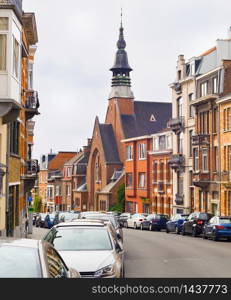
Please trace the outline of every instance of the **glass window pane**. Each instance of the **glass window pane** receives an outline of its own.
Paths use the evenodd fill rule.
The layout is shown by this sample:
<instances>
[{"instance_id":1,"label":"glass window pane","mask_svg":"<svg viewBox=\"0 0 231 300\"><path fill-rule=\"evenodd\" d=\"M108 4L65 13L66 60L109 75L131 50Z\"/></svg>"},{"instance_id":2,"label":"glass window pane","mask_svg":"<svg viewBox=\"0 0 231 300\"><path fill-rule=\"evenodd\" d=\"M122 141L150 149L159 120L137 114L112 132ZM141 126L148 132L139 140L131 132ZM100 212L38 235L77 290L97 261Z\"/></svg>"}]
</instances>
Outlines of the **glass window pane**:
<instances>
[{"instance_id":1,"label":"glass window pane","mask_svg":"<svg viewBox=\"0 0 231 300\"><path fill-rule=\"evenodd\" d=\"M0 30L8 30L8 18L6 17L0 17Z\"/></svg>"},{"instance_id":2,"label":"glass window pane","mask_svg":"<svg viewBox=\"0 0 231 300\"><path fill-rule=\"evenodd\" d=\"M0 34L0 71L5 71L6 69L6 50L7 36L2 34Z\"/></svg>"}]
</instances>

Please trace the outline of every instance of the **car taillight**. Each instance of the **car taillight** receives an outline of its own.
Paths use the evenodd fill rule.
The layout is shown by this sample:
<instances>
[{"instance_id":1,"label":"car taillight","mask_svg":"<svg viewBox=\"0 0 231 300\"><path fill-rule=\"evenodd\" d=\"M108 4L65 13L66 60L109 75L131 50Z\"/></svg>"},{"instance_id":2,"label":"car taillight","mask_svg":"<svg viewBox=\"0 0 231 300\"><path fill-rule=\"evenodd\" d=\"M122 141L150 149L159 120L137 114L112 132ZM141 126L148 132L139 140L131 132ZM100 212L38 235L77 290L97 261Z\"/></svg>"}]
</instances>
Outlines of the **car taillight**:
<instances>
[{"instance_id":1,"label":"car taillight","mask_svg":"<svg viewBox=\"0 0 231 300\"><path fill-rule=\"evenodd\" d=\"M198 220L197 223L198 225L202 225L203 223L203 221L202 220Z\"/></svg>"},{"instance_id":2,"label":"car taillight","mask_svg":"<svg viewBox=\"0 0 231 300\"><path fill-rule=\"evenodd\" d=\"M225 227L221 225L217 225L216 227L215 225L216 229L224 229Z\"/></svg>"}]
</instances>

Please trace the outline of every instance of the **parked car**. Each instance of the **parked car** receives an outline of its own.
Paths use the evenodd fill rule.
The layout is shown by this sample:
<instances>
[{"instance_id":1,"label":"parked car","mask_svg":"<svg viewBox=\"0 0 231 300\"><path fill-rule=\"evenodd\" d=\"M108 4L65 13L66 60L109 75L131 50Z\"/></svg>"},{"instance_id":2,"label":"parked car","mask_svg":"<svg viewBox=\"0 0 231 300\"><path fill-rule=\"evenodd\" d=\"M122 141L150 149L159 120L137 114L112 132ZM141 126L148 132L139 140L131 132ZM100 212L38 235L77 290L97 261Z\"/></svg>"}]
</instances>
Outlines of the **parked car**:
<instances>
[{"instance_id":1,"label":"parked car","mask_svg":"<svg viewBox=\"0 0 231 300\"><path fill-rule=\"evenodd\" d=\"M166 224L166 233L173 232L177 233L178 235L182 230L182 229L184 221L186 221L189 216L189 214L176 214L171 217L171 218Z\"/></svg>"},{"instance_id":2,"label":"parked car","mask_svg":"<svg viewBox=\"0 0 231 300\"><path fill-rule=\"evenodd\" d=\"M36 223L36 220L39 214L40 213L33 213L33 225L37 224Z\"/></svg>"},{"instance_id":3,"label":"parked car","mask_svg":"<svg viewBox=\"0 0 231 300\"><path fill-rule=\"evenodd\" d=\"M162 231L161 230L166 228L166 223L169 219L167 215L159 214L150 214L142 221L140 226L141 230L148 229L151 231L154 230Z\"/></svg>"},{"instance_id":4,"label":"parked car","mask_svg":"<svg viewBox=\"0 0 231 300\"><path fill-rule=\"evenodd\" d=\"M55 250L53 246L45 241L29 239L13 239L1 240L0 238L0 278L80 278L79 272L72 268L68 268L59 253ZM55 261L55 267L53 266Z\"/></svg>"},{"instance_id":5,"label":"parked car","mask_svg":"<svg viewBox=\"0 0 231 300\"><path fill-rule=\"evenodd\" d=\"M109 214L101 214L97 213L99 214L91 214L85 215L84 219L98 220L107 221L111 223L116 232L119 238L119 235L121 240L123 243L123 232L121 227L119 223L115 217L113 215Z\"/></svg>"},{"instance_id":6,"label":"parked car","mask_svg":"<svg viewBox=\"0 0 231 300\"><path fill-rule=\"evenodd\" d=\"M142 213L144 214L138 213L131 215L131 217L126 220L128 221L124 222L124 227L128 228L130 227L136 229L140 228L141 222L149 215L145 213Z\"/></svg>"},{"instance_id":7,"label":"parked car","mask_svg":"<svg viewBox=\"0 0 231 300\"><path fill-rule=\"evenodd\" d=\"M214 216L209 220L207 224L204 225L203 236L204 239L211 238L212 240L216 241L222 238L231 239L231 216Z\"/></svg>"},{"instance_id":8,"label":"parked car","mask_svg":"<svg viewBox=\"0 0 231 300\"><path fill-rule=\"evenodd\" d=\"M44 226L42 227L46 228L50 228L49 229L55 225L59 223L59 214L58 212L55 212L47 214L44 220Z\"/></svg>"},{"instance_id":9,"label":"parked car","mask_svg":"<svg viewBox=\"0 0 231 300\"><path fill-rule=\"evenodd\" d=\"M124 271L124 252L117 241L115 233L109 226L101 221L82 219L73 222L65 223L60 223L52 228L47 234L44 239L54 245L55 247L68 264L75 266L80 273L81 277L100 278L116 278L123 277Z\"/></svg>"},{"instance_id":10,"label":"parked car","mask_svg":"<svg viewBox=\"0 0 231 300\"><path fill-rule=\"evenodd\" d=\"M182 230L181 235L190 234L195 237L201 234L203 231L204 226L214 215L209 213L199 212L194 212L189 215L188 220L187 220L183 223Z\"/></svg>"},{"instance_id":11,"label":"parked car","mask_svg":"<svg viewBox=\"0 0 231 300\"><path fill-rule=\"evenodd\" d=\"M132 214L130 213L123 213L118 217L118 221L122 227L124 227L124 223L126 222L128 218L130 218Z\"/></svg>"},{"instance_id":12,"label":"parked car","mask_svg":"<svg viewBox=\"0 0 231 300\"><path fill-rule=\"evenodd\" d=\"M48 213L39 213L39 214L36 219L35 223L36 227L44 227L44 224L45 218L47 214Z\"/></svg>"},{"instance_id":13,"label":"parked car","mask_svg":"<svg viewBox=\"0 0 231 300\"><path fill-rule=\"evenodd\" d=\"M60 214L59 221L62 222L69 222L75 219L78 219L79 218L78 214L77 214L73 212L61 212Z\"/></svg>"}]
</instances>

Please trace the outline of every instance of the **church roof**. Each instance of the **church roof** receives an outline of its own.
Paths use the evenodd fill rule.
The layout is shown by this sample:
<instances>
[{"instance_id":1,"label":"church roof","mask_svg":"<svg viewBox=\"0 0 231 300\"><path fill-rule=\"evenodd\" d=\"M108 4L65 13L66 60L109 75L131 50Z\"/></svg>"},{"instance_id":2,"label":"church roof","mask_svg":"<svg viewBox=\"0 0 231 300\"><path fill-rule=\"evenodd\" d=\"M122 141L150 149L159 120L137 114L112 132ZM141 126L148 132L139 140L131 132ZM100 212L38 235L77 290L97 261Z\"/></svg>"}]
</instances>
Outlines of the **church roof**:
<instances>
[{"instance_id":1,"label":"church roof","mask_svg":"<svg viewBox=\"0 0 231 300\"><path fill-rule=\"evenodd\" d=\"M102 142L104 150L106 162L120 163L120 160L116 142L113 129L111 124L99 124L100 134L101 134Z\"/></svg>"},{"instance_id":2,"label":"church roof","mask_svg":"<svg viewBox=\"0 0 231 300\"><path fill-rule=\"evenodd\" d=\"M134 101L134 108L135 114L131 115L126 115L122 113L121 118L125 138L130 138L140 136L149 135L157 132L166 128L167 123L170 119L172 115L172 104L167 102L156 102L138 101Z\"/></svg>"}]
</instances>

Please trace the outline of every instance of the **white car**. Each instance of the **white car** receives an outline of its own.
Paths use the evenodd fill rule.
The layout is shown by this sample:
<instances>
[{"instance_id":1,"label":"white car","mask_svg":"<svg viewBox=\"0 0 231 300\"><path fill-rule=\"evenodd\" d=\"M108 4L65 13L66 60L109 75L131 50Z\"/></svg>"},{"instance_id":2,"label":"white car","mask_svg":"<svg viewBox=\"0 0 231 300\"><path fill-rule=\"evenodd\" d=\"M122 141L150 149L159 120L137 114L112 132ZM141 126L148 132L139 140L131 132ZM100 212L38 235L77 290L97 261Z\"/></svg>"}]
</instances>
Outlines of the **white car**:
<instances>
[{"instance_id":1,"label":"white car","mask_svg":"<svg viewBox=\"0 0 231 300\"><path fill-rule=\"evenodd\" d=\"M141 222L149 215L145 213L143 214L137 213L132 215L131 215L124 224L125 229L126 228L130 228L128 227L136 229L140 228Z\"/></svg>"},{"instance_id":2,"label":"white car","mask_svg":"<svg viewBox=\"0 0 231 300\"><path fill-rule=\"evenodd\" d=\"M124 252L117 240L115 231L110 229L111 227L101 221L93 220L75 220L74 222L64 223L60 223L54 226L43 239L50 242L65 260L67 264L75 267L78 266L78 270L81 276L81 277L96 278L120 278L124 276Z\"/></svg>"}]
</instances>

